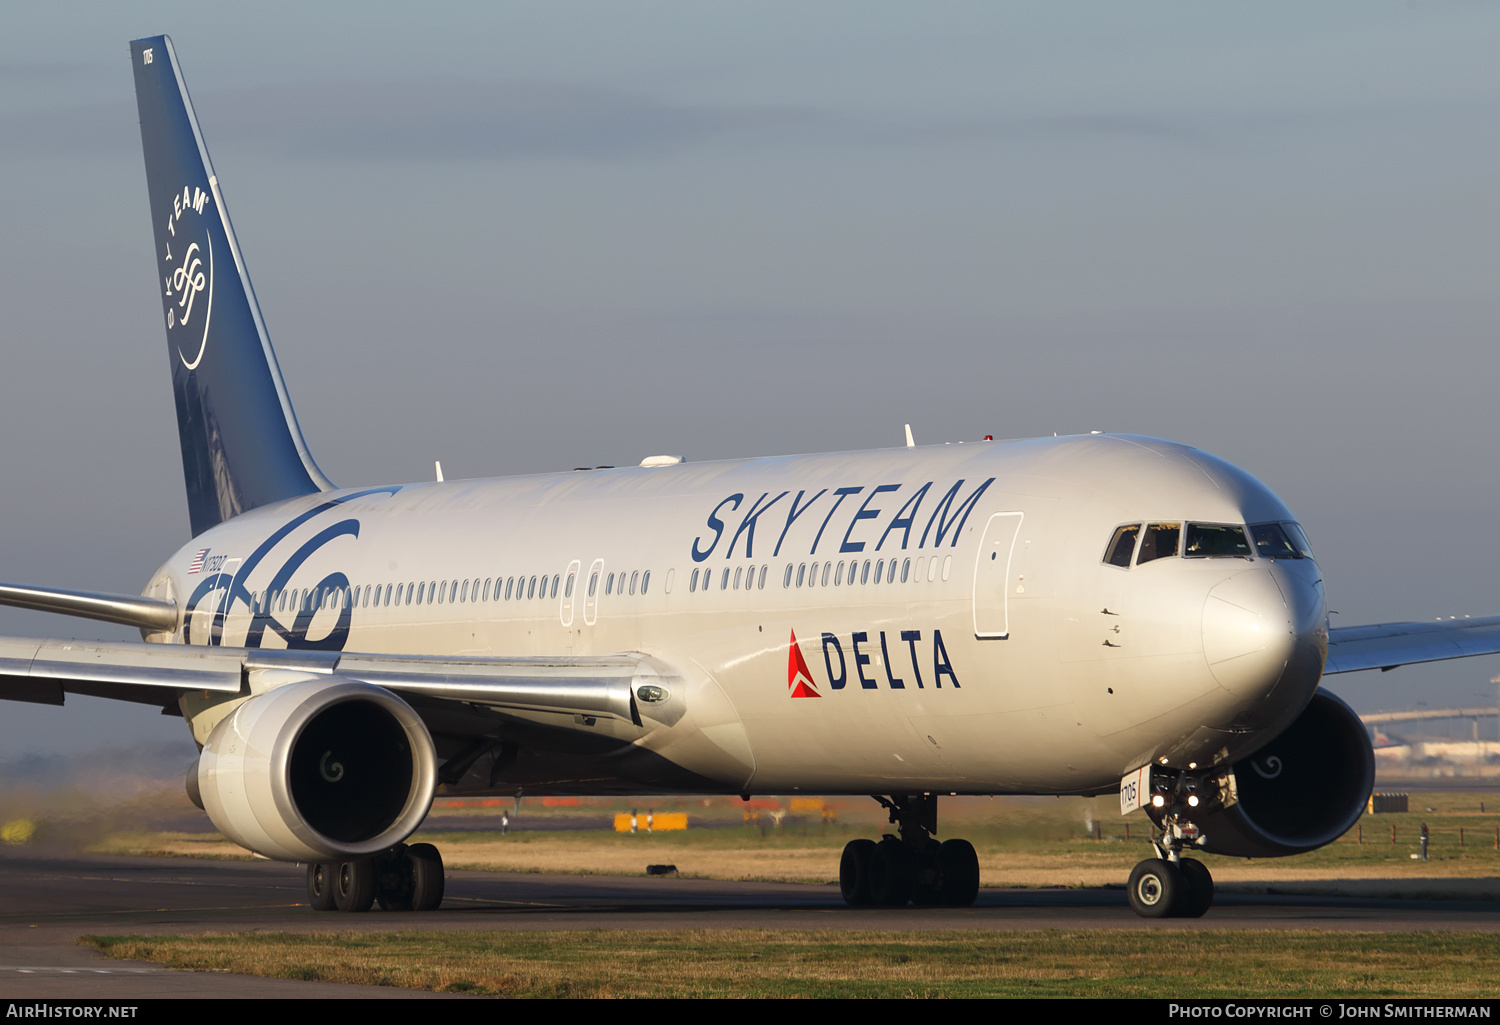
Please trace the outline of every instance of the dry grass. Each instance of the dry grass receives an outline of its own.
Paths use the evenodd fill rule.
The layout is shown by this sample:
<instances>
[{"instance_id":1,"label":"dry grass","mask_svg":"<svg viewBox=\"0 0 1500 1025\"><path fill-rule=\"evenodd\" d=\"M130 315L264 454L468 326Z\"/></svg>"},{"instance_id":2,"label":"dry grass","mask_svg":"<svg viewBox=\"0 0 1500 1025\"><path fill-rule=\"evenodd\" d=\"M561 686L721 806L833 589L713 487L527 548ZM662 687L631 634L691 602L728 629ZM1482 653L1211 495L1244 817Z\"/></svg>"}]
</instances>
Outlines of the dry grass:
<instances>
[{"instance_id":1,"label":"dry grass","mask_svg":"<svg viewBox=\"0 0 1500 1025\"><path fill-rule=\"evenodd\" d=\"M855 836L877 837L890 828L870 803L843 798L831 823L789 815L773 826L732 826L653 834L618 834L608 830L533 831L510 834L443 832L464 818L460 809L430 817L423 837L440 844L450 865L492 870L638 875L647 864L674 863L684 875L711 878L822 883L835 882L840 848ZM1231 885L1352 880L1490 879L1492 888L1465 888L1468 896L1500 895L1500 852L1493 847L1500 800L1481 793L1413 794L1411 814L1368 816L1344 839L1321 850L1292 858L1246 859L1203 856L1217 880ZM1147 854L1148 824L1141 814L1120 818L1112 801L1075 799L953 799L945 802L941 823L945 836L965 836L977 846L984 885L995 887L1090 887L1122 883L1135 863ZM1421 823L1430 826L1429 861L1412 860ZM547 809L525 815L579 815L578 809ZM1092 840L1087 824L1097 817L1103 839ZM1390 828L1396 828L1397 844L1390 843ZM1460 826L1464 829L1464 846L1458 846Z\"/></svg>"},{"instance_id":2,"label":"dry grass","mask_svg":"<svg viewBox=\"0 0 1500 1025\"><path fill-rule=\"evenodd\" d=\"M733 822L740 809L735 801L661 800L655 810L687 811L691 825L686 831L621 834L603 824L628 803L602 801L563 807L524 806L510 835L462 830L495 809L438 807L415 839L438 843L449 867L518 872L641 875L648 864L674 863L685 877L820 883L835 882L841 846L856 836L876 837L890 828L872 802L841 798L828 821L810 816L764 814L758 824L697 826L708 817ZM1429 896L1431 880L1489 880L1464 887L1465 895L1500 897L1500 852L1493 847L1500 801L1491 795L1456 792L1412 796L1413 813L1366 818L1345 838L1321 850L1288 859L1203 858L1220 884L1237 885L1353 880L1423 881ZM954 799L944 803L943 834L970 838L979 854L984 885L994 887L1090 887L1121 883L1147 851L1147 821L1138 814L1127 820L1114 813L1113 802L1103 799ZM92 848L107 853L233 858L247 855L215 833L114 832ZM1421 823L1430 825L1430 861L1412 860ZM598 828L536 829L543 819L598 821ZM1103 840L1091 840L1085 823L1098 816Z\"/></svg>"},{"instance_id":3,"label":"dry grass","mask_svg":"<svg viewBox=\"0 0 1500 1025\"><path fill-rule=\"evenodd\" d=\"M730 835L722 847L689 835L617 836L611 834L563 833L526 835L500 839L461 839L450 834L424 835L439 844L451 867L515 872L640 875L647 864L674 863L685 877L823 883L836 882L839 854L847 835L839 834L817 846L797 840ZM1496 877L1500 896L1500 859L1477 858L1412 861L1403 847L1395 855L1354 857L1316 864L1308 856L1286 859L1243 859L1202 856L1221 883ZM1143 844L1107 844L1081 840L1033 852L977 843L984 885L992 887L1094 887L1122 883L1135 863L1148 855Z\"/></svg>"},{"instance_id":4,"label":"dry grass","mask_svg":"<svg viewBox=\"0 0 1500 1025\"><path fill-rule=\"evenodd\" d=\"M536 997L974 997L985 996L1210 998L1235 997L1392 997L1493 998L1500 957L1500 935L1489 933L1164 932L1160 931L938 932L682 931L649 932L600 931L455 933L206 935L190 937L89 937L85 940L113 957L161 962L171 967L434 990Z\"/></svg>"},{"instance_id":5,"label":"dry grass","mask_svg":"<svg viewBox=\"0 0 1500 1025\"><path fill-rule=\"evenodd\" d=\"M221 860L254 860L254 855L216 833L163 832L114 832L90 845L89 850L94 853L151 856L191 857Z\"/></svg>"},{"instance_id":6,"label":"dry grass","mask_svg":"<svg viewBox=\"0 0 1500 1025\"><path fill-rule=\"evenodd\" d=\"M838 847L777 844L718 848L662 836L617 838L613 835L567 834L536 834L516 839L455 842L445 836L440 840L446 863L453 867L518 872L622 875L642 875L647 864L676 864L681 875L689 877L746 880L767 880L816 883L836 881Z\"/></svg>"}]
</instances>

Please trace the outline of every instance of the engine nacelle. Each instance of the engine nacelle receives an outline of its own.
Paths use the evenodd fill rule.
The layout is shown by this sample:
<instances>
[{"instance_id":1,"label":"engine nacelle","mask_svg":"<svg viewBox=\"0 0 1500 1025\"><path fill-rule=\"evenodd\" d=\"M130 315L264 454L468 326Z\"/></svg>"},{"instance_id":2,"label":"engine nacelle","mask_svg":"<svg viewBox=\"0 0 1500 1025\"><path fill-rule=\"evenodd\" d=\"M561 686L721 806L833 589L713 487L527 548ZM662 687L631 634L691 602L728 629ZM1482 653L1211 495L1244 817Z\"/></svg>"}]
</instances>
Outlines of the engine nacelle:
<instances>
[{"instance_id":1,"label":"engine nacelle","mask_svg":"<svg viewBox=\"0 0 1500 1025\"><path fill-rule=\"evenodd\" d=\"M1246 857L1271 857L1298 854L1328 845L1349 830L1361 816L1374 785L1374 750L1362 721L1345 702L1321 688L1291 726L1252 757L1233 765L1227 782L1226 805L1194 819L1205 837L1203 849L1214 853Z\"/></svg>"},{"instance_id":2,"label":"engine nacelle","mask_svg":"<svg viewBox=\"0 0 1500 1025\"><path fill-rule=\"evenodd\" d=\"M390 691L366 683L323 677L282 685L245 701L213 729L199 758L196 781L203 806L218 829L236 843L272 859L303 862L349 860L379 853L404 840L419 826L430 807L436 785L437 765L431 737L414 710Z\"/></svg>"}]
</instances>

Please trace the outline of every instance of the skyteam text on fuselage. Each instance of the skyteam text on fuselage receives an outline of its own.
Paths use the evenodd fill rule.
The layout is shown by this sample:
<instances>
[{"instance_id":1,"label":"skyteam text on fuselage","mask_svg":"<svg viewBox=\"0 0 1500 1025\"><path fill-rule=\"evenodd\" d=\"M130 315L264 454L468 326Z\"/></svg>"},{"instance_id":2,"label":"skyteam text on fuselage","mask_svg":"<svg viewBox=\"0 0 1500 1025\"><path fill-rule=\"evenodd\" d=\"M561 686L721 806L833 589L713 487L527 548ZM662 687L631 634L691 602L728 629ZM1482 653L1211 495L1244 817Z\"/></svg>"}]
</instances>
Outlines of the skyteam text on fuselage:
<instances>
[{"instance_id":1,"label":"skyteam text on fuselage","mask_svg":"<svg viewBox=\"0 0 1500 1025\"><path fill-rule=\"evenodd\" d=\"M188 789L226 836L263 856L307 863L309 903L321 910L434 908L443 898L442 857L428 844L405 845L437 794L810 793L874 795L889 811L894 834L845 847L839 878L849 904L971 904L979 886L978 858L963 839L937 840L939 794L1121 794L1122 809L1150 815L1156 851L1130 874L1130 903L1144 916L1203 915L1214 886L1194 850L1258 857L1299 853L1333 841L1357 819L1373 784L1373 750L1358 717L1318 684L1326 674L1500 651L1500 619L1329 629L1321 572L1294 513L1250 474L1194 448L1150 438L1104 434L710 462L652 458L637 467L341 489L321 473L301 435L170 41L162 35L131 43L155 242L154 253L193 535L136 597L0 584L0 602L137 626L142 644L0 639L0 697L61 704L69 691L149 703L183 716L201 749Z\"/></svg>"}]
</instances>

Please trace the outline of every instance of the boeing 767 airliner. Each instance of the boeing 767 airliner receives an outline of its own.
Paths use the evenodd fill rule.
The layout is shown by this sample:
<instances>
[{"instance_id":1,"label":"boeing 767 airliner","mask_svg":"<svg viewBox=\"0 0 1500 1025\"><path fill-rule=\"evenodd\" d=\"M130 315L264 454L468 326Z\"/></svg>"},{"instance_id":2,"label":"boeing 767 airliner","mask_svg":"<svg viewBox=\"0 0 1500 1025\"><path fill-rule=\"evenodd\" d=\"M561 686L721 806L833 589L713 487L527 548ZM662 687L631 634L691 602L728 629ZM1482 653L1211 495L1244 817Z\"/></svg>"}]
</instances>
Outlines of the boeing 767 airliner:
<instances>
[{"instance_id":1,"label":"boeing 767 airliner","mask_svg":"<svg viewBox=\"0 0 1500 1025\"><path fill-rule=\"evenodd\" d=\"M301 435L170 40L161 35L131 43L161 299L193 536L134 597L0 585L0 603L138 626L142 644L0 639L0 698L61 704L70 692L148 703L182 716L200 748L188 789L226 837L266 857L308 864L308 899L317 910L429 909L443 899L443 862L431 845L403 843L421 824L439 787L457 794L870 794L889 810L892 834L845 847L838 876L849 904L970 905L981 881L973 846L940 831L940 794L1114 794L1152 819L1154 852L1130 874L1129 901L1143 916L1201 915L1212 905L1213 881L1194 851L1261 857L1305 852L1333 841L1358 819L1373 784L1372 746L1357 716L1318 684L1326 674L1500 651L1500 618L1329 630L1320 569L1293 512L1249 473L1194 448L1144 437L1104 434L687 464L660 456L637 466L486 480L337 488L319 471Z\"/></svg>"}]
</instances>

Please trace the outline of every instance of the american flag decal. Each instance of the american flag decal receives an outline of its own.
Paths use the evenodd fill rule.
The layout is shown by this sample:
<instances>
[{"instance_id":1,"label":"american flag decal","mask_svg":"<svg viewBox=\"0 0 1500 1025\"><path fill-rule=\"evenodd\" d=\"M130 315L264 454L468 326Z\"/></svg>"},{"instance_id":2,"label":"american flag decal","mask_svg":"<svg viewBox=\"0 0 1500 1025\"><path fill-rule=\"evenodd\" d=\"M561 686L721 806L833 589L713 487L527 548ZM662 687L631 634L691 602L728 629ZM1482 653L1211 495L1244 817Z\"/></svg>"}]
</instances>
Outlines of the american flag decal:
<instances>
[{"instance_id":1,"label":"american flag decal","mask_svg":"<svg viewBox=\"0 0 1500 1025\"><path fill-rule=\"evenodd\" d=\"M210 549L204 548L196 553L188 569L188 574L197 574L203 567L206 556Z\"/></svg>"}]
</instances>

